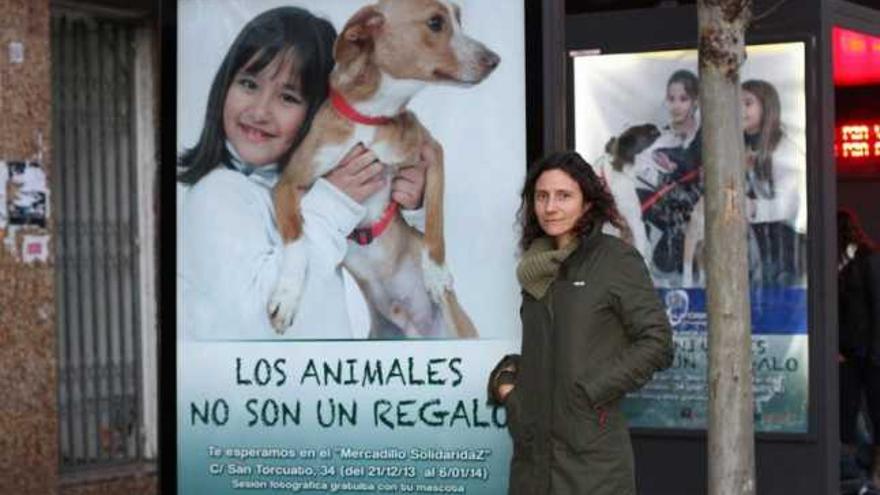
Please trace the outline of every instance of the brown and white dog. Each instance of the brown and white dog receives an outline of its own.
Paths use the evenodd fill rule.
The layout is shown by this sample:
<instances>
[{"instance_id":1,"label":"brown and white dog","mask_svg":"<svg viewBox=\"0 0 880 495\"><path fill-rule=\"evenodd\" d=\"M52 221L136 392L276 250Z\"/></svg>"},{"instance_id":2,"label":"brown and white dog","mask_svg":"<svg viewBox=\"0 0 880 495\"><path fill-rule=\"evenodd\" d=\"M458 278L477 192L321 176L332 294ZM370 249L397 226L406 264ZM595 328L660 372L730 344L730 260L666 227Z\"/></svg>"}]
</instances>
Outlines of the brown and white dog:
<instances>
[{"instance_id":1,"label":"brown and white dog","mask_svg":"<svg viewBox=\"0 0 880 495\"><path fill-rule=\"evenodd\" d=\"M683 287L705 286L704 259L703 247L704 243L705 231L704 197L701 196L697 203L694 206L690 214L690 218L685 230L683 253L683 261L682 284Z\"/></svg>"},{"instance_id":2,"label":"brown and white dog","mask_svg":"<svg viewBox=\"0 0 880 495\"><path fill-rule=\"evenodd\" d=\"M343 265L351 272L365 296L372 316L371 337L476 337L477 331L455 297L445 259L443 228L443 173L442 148L405 106L419 90L431 83L450 83L467 86L482 82L500 62L499 56L462 32L459 7L443 0L383 0L361 9L346 23L333 48L336 65L330 77L331 96L316 113L312 128L285 168L274 193L276 216L285 244L282 269L268 308L273 327L281 333L292 324L303 289L308 260L300 238L303 230L298 193L333 168L350 148L360 142L372 150L391 175L399 167L417 163L421 147L428 142L441 158L427 170L424 201L426 218L424 235L404 222L391 199L390 182L365 202L367 214L356 239L351 240Z\"/></svg>"}]
</instances>

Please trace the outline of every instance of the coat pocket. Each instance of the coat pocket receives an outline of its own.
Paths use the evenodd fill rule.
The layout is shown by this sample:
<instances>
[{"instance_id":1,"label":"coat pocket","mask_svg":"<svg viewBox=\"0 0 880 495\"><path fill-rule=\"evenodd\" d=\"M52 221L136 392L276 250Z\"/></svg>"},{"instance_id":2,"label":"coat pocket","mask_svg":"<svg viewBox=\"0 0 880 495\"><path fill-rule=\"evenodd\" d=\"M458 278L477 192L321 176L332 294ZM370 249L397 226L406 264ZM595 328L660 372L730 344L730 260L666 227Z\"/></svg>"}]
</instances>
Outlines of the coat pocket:
<instances>
[{"instance_id":1,"label":"coat pocket","mask_svg":"<svg viewBox=\"0 0 880 495\"><path fill-rule=\"evenodd\" d=\"M585 393L578 386L573 384L568 391L566 405L570 413L565 421L565 440L574 452L583 452L592 449L609 432L609 418L608 411L604 409L597 410L593 407Z\"/></svg>"}]
</instances>

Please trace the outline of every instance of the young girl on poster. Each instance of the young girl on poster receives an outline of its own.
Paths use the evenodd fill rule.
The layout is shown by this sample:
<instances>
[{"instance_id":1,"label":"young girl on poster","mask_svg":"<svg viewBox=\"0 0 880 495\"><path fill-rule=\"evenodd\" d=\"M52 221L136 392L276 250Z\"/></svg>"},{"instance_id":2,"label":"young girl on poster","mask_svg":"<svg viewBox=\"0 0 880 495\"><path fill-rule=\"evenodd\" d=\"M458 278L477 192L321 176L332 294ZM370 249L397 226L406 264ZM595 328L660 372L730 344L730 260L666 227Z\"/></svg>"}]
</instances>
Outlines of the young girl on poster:
<instances>
[{"instance_id":1,"label":"young girl on poster","mask_svg":"<svg viewBox=\"0 0 880 495\"><path fill-rule=\"evenodd\" d=\"M699 104L699 80L694 73L686 69L675 70L667 80L664 104L670 120L660 128L661 134L651 147L652 166L648 167L642 166L639 175L644 184L655 188L661 186L664 175L672 175L679 177L699 164L699 153L700 141L699 136L700 124L698 108Z\"/></svg>"},{"instance_id":2,"label":"young girl on poster","mask_svg":"<svg viewBox=\"0 0 880 495\"><path fill-rule=\"evenodd\" d=\"M648 186L639 191L645 221L650 226L651 262L656 283L661 285L678 286L682 270L684 231L692 209L702 193L699 171L701 166L701 144L698 108L699 100L699 80L691 70L682 69L674 72L669 78L666 85L666 105L669 116L669 123L661 129L661 135L653 145L651 155L654 162L641 173L642 183Z\"/></svg>"},{"instance_id":3,"label":"young girl on poster","mask_svg":"<svg viewBox=\"0 0 880 495\"><path fill-rule=\"evenodd\" d=\"M328 77L333 66L332 51L336 33L332 25L301 8L283 7L266 11L247 23L233 42L213 80L208 100L204 127L196 145L181 154L179 181L190 186L181 193L178 207L181 211L178 230L181 329L199 338L277 338L266 309L278 276L283 244L275 223L272 190L280 170L308 131L312 118L327 95ZM301 205L309 260L306 285L296 320L282 337L301 339L357 338L349 324L341 265L347 246L347 237L366 214L361 202L380 189L386 180L374 154L359 144L347 153L338 166L302 196ZM409 167L392 180L392 197L406 209L420 206L424 185L424 167ZM425 153L422 161L437 159Z\"/></svg>"},{"instance_id":4,"label":"young girl on poster","mask_svg":"<svg viewBox=\"0 0 880 495\"><path fill-rule=\"evenodd\" d=\"M679 148L686 151L684 158L674 162L675 157L671 157L666 154L659 157L660 153L655 154L655 159L659 160L662 167L666 170L672 171L676 176L680 176L699 165L700 129L699 112L699 81L696 75L689 70L681 69L674 72L667 81L666 90L666 106L669 113L669 123L662 128L661 136L655 144L655 148Z\"/></svg>"},{"instance_id":5,"label":"young girl on poster","mask_svg":"<svg viewBox=\"0 0 880 495\"><path fill-rule=\"evenodd\" d=\"M806 232L806 211L802 196L805 186L804 154L785 133L781 124L781 107L779 95L774 86L767 81L754 79L742 82L742 115L746 153L747 195L750 199L748 210L752 233L758 246L760 272L752 283L760 285L789 286L799 283L798 274L803 260L799 260L800 246L799 235Z\"/></svg>"},{"instance_id":6,"label":"young girl on poster","mask_svg":"<svg viewBox=\"0 0 880 495\"><path fill-rule=\"evenodd\" d=\"M666 85L665 105L669 115L669 123L661 128L658 137L656 127L647 125L630 127L606 146L606 155L596 160L597 172L607 183L630 230L633 244L646 260L653 260L656 248L658 259L652 265L659 282L664 282L671 276L663 272L680 271L681 261L681 248L676 249L674 237L671 233L675 226L675 218L687 217L674 210L675 198L681 195L674 189L678 181L698 183L690 172L700 166L699 119L698 115L699 87L698 79L691 71L682 69L674 72L669 78ZM636 134L650 142L648 148L635 154L630 167L615 167L610 164L621 155L618 145ZM643 210L643 205L650 206Z\"/></svg>"}]
</instances>

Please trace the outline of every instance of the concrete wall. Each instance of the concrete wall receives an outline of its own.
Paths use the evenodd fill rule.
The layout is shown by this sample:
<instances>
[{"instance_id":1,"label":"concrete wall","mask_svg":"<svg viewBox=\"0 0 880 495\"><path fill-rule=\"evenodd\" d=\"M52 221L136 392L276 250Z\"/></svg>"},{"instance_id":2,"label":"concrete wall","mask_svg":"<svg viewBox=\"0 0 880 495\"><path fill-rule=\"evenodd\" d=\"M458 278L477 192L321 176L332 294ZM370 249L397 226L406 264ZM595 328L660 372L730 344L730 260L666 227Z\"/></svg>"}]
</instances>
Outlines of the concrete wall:
<instances>
[{"instance_id":1,"label":"concrete wall","mask_svg":"<svg viewBox=\"0 0 880 495\"><path fill-rule=\"evenodd\" d=\"M21 242L25 234L47 235L50 231L29 225L15 235L14 243L0 245L0 383L2 398L0 405L0 494L56 494L58 483L56 352L53 267L51 261L26 264L21 259ZM49 145L51 141L49 0L0 0L0 160L33 159L42 152L42 165L47 172L51 170ZM10 56L10 42L22 42L24 58L22 63L14 63ZM7 228L4 235L10 240L11 234Z\"/></svg>"}]
</instances>

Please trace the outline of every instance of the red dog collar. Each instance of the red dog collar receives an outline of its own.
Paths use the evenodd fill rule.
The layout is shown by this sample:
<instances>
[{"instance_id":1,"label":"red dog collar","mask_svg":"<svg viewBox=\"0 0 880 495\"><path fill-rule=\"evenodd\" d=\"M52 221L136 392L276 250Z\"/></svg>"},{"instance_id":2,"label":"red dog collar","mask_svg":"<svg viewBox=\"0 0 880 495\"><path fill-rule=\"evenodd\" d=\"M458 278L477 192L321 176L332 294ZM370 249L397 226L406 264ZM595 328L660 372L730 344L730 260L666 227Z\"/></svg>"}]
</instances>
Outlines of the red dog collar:
<instances>
[{"instance_id":1,"label":"red dog collar","mask_svg":"<svg viewBox=\"0 0 880 495\"><path fill-rule=\"evenodd\" d=\"M368 227L357 228L347 237L361 246L370 244L374 239L378 237L387 229L398 210L398 203L392 201L385 209L381 218L375 223Z\"/></svg>"},{"instance_id":2,"label":"red dog collar","mask_svg":"<svg viewBox=\"0 0 880 495\"><path fill-rule=\"evenodd\" d=\"M376 126L387 125L393 121L393 117L381 116L368 116L361 113L351 106L347 100L341 94L331 87L329 90L330 100L333 108L346 118L354 122L367 125Z\"/></svg>"},{"instance_id":3,"label":"red dog collar","mask_svg":"<svg viewBox=\"0 0 880 495\"><path fill-rule=\"evenodd\" d=\"M699 169L688 172L678 180L664 186L647 199L641 204L641 209L642 213L646 212L649 209L661 199L665 195L676 186L689 182L695 179L699 176Z\"/></svg>"}]
</instances>

